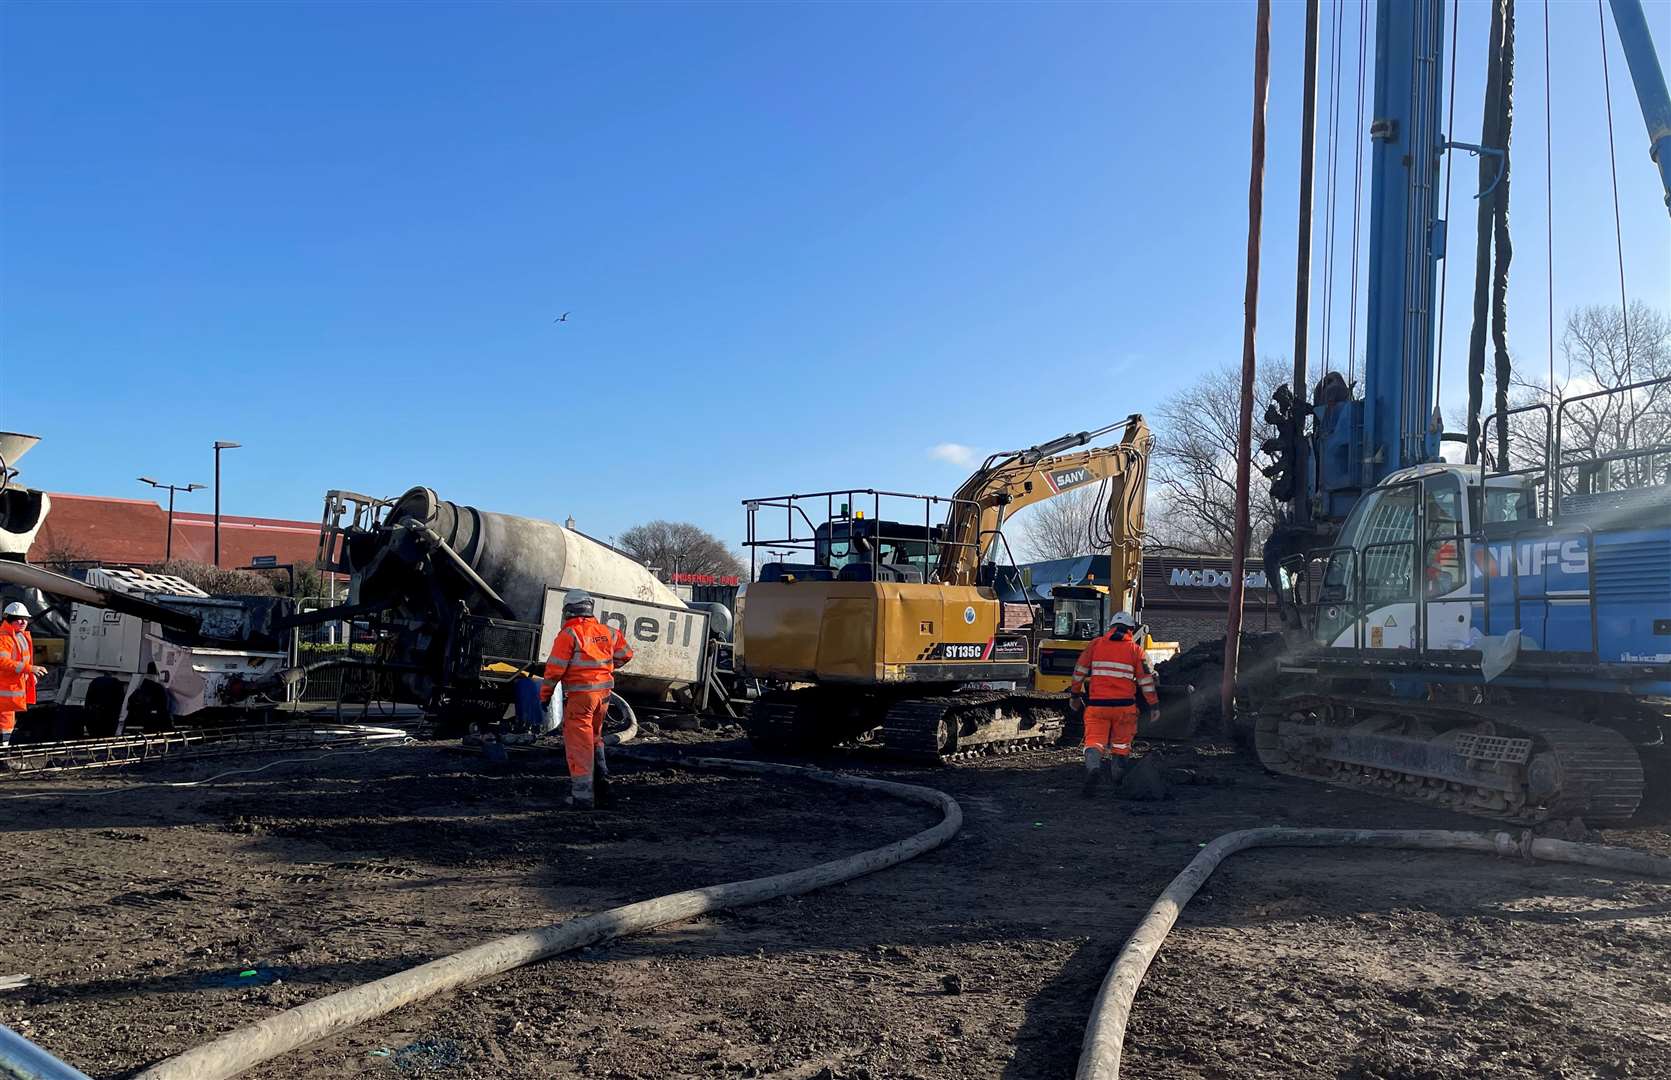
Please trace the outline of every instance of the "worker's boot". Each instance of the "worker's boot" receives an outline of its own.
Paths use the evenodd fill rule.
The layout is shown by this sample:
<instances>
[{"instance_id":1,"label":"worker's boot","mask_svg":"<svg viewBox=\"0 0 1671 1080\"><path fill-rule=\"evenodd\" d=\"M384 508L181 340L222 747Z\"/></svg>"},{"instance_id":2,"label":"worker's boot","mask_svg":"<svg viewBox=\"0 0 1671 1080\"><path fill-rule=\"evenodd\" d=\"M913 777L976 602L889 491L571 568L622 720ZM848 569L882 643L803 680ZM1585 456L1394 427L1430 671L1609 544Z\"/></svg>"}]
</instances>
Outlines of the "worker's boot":
<instances>
[{"instance_id":1,"label":"worker's boot","mask_svg":"<svg viewBox=\"0 0 1671 1080\"><path fill-rule=\"evenodd\" d=\"M1124 759L1116 756L1111 756L1102 762L1100 772L1107 782L1111 796L1118 797L1119 784L1124 772Z\"/></svg>"},{"instance_id":2,"label":"worker's boot","mask_svg":"<svg viewBox=\"0 0 1671 1080\"><path fill-rule=\"evenodd\" d=\"M600 743L594 747L594 772L593 776L595 803L600 807L610 804L610 776L608 770L604 746Z\"/></svg>"},{"instance_id":3,"label":"worker's boot","mask_svg":"<svg viewBox=\"0 0 1671 1080\"><path fill-rule=\"evenodd\" d=\"M563 805L570 809L589 811L595 809L595 801L594 778L589 776L573 776L571 780L571 793Z\"/></svg>"},{"instance_id":4,"label":"worker's boot","mask_svg":"<svg viewBox=\"0 0 1671 1080\"><path fill-rule=\"evenodd\" d=\"M1103 765L1100 761L1100 753L1095 748L1087 747L1085 751L1085 776L1080 795L1085 798L1093 797L1104 778Z\"/></svg>"}]
</instances>

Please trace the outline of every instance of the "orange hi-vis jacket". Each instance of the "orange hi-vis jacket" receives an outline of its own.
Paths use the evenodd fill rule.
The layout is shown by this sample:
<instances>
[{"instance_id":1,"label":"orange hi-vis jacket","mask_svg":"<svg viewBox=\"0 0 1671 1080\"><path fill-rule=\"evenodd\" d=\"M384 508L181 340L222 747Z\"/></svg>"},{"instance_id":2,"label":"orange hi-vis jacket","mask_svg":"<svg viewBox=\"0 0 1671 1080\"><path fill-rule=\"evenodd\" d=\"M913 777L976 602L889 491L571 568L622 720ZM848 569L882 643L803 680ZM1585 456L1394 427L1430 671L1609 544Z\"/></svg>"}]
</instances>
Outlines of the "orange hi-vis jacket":
<instances>
[{"instance_id":1,"label":"orange hi-vis jacket","mask_svg":"<svg viewBox=\"0 0 1671 1080\"><path fill-rule=\"evenodd\" d=\"M554 642L545 670L544 698L550 699L550 683L562 682L565 693L612 690L614 670L630 661L634 654L621 632L590 617L579 617L565 621Z\"/></svg>"},{"instance_id":2,"label":"orange hi-vis jacket","mask_svg":"<svg viewBox=\"0 0 1671 1080\"><path fill-rule=\"evenodd\" d=\"M18 635L8 629L0 629L0 713L12 713L24 710L27 702L27 681L32 668L24 646Z\"/></svg>"},{"instance_id":3,"label":"orange hi-vis jacket","mask_svg":"<svg viewBox=\"0 0 1671 1080\"><path fill-rule=\"evenodd\" d=\"M1138 691L1150 706L1158 705L1155 678L1141 645L1132 638L1115 639L1104 635L1092 641L1082 652L1075 668L1071 692L1084 695L1087 708L1107 708L1136 707Z\"/></svg>"}]
</instances>

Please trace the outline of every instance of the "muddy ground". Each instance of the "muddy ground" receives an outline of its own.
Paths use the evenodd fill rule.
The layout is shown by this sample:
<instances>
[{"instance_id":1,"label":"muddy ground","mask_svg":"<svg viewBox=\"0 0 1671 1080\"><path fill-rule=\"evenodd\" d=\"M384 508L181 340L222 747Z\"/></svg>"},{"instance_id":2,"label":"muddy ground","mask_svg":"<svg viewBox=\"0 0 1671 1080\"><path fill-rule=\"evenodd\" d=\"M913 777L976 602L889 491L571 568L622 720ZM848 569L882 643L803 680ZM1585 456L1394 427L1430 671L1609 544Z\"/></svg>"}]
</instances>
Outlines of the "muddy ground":
<instances>
[{"instance_id":1,"label":"muddy ground","mask_svg":"<svg viewBox=\"0 0 1671 1080\"><path fill-rule=\"evenodd\" d=\"M930 825L936 815L921 807L802 784L623 764L618 807L587 817L555 808L567 788L558 756L524 755L502 770L433 743L275 768L200 788L127 788L139 779L202 777L232 766L222 761L141 774L0 782L0 797L49 790L63 794L0 802L1 975L29 974L31 985L0 993L0 1019L96 1077L113 1077L262 1016L505 932L692 886L783 870L884 843ZM530 1077L1059 1078L1071 1076L1088 1007L1106 967L1149 902L1209 838L1259 824L1480 828L1470 819L1270 776L1223 746L1150 751L1196 774L1161 803L1081 802L1073 753L1000 758L947 770L906 769L856 755L825 762L934 785L958 797L968 822L950 845L901 867L804 897L705 918L539 965L399 1012L250 1072L264 1078ZM1139 994L1125 1057L1128 1077L1598 1077L1671 1075L1671 885L1465 854L1265 851L1233 857L1188 909ZM1671 854L1664 828L1636 828L1597 837ZM704 750L747 753L718 734Z\"/></svg>"}]
</instances>

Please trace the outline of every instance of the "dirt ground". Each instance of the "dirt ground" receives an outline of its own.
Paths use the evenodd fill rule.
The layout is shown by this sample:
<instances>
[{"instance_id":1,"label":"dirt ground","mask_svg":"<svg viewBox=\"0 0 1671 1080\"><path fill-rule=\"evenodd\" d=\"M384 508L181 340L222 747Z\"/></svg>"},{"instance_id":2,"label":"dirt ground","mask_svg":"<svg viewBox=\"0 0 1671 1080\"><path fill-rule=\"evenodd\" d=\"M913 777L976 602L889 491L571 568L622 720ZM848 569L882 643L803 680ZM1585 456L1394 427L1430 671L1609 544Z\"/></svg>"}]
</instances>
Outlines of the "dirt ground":
<instances>
[{"instance_id":1,"label":"dirt ground","mask_svg":"<svg viewBox=\"0 0 1671 1080\"><path fill-rule=\"evenodd\" d=\"M29 986L0 993L0 1020L96 1077L114 1077L256 1018L506 932L692 886L786 870L887 842L933 824L926 808L802 783L622 764L618 807L589 816L556 809L567 787L558 755L523 755L501 770L442 745L423 744L270 769L198 788L129 787L138 780L196 778L264 760L173 765L169 773L0 781L0 797L48 790L62 795L0 802L0 897L8 926L0 947L0 975L29 974ZM1124 938L1164 884L1214 835L1255 824L1481 828L1466 818L1270 776L1226 747L1171 747L1149 751L1196 774L1161 803L1082 802L1074 753L1005 757L945 770L905 769L856 754L823 762L940 787L961 801L967 824L951 844L903 866L806 896L704 918L555 960L410 1008L252 1071L254 1077L766 1077L801 1080L1071 1076L1090 1001ZM1128 1077L1598 1077L1671 1075L1671 884L1465 854L1264 851L1233 857L1187 910L1138 996L1125 1057ZM1661 827L1604 832L1597 839L1671 853L1671 837ZM716 734L704 751L745 755L747 746Z\"/></svg>"}]
</instances>

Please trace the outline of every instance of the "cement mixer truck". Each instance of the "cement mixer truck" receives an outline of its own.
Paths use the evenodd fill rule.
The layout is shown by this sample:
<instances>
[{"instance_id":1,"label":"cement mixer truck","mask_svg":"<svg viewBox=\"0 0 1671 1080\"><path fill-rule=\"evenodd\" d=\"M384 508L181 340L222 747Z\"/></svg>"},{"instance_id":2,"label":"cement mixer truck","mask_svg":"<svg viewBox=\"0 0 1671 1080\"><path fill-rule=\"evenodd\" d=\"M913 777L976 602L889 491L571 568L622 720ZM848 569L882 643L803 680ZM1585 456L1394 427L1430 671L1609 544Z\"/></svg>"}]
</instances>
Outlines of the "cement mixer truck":
<instances>
[{"instance_id":1,"label":"cement mixer truck","mask_svg":"<svg viewBox=\"0 0 1671 1080\"><path fill-rule=\"evenodd\" d=\"M425 707L449 730L501 718L511 697L510 683L520 671L538 673L561 623L562 601L570 588L583 588L597 598L597 618L622 630L635 649L635 661L617 677L617 691L637 705L667 705L698 713L726 705L715 669L716 641L729 635L730 613L718 605L687 604L640 562L598 540L552 522L484 511L444 500L429 488L416 487L391 500L340 490L327 492L321 537L320 568L350 576L347 604L301 615L301 621L368 620L379 641L370 663L384 671L397 699Z\"/></svg>"}]
</instances>

